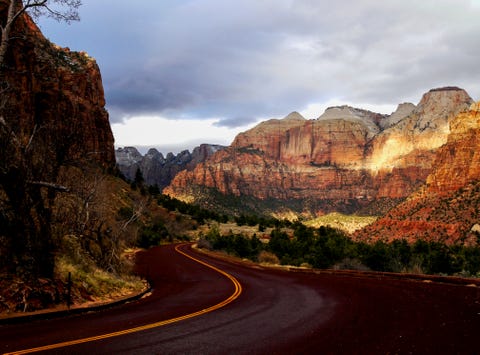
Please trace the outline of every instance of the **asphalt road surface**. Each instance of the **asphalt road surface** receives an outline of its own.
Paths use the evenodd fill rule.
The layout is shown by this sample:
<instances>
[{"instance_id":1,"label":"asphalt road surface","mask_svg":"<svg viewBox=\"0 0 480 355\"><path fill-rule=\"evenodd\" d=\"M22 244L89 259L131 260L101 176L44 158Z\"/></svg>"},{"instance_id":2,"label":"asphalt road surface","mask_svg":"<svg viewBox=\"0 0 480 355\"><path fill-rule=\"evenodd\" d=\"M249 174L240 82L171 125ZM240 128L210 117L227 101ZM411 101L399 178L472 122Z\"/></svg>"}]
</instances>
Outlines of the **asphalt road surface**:
<instances>
[{"instance_id":1,"label":"asphalt road surface","mask_svg":"<svg viewBox=\"0 0 480 355\"><path fill-rule=\"evenodd\" d=\"M414 354L480 354L480 287L475 287L390 278L342 274L321 274L275 270L217 259L191 251L189 245L175 246L171 245L151 249L138 255L138 270L152 282L153 294L140 300L104 311L48 320L40 320L22 324L0 326L0 353L26 353L43 349L44 353L77 354Z\"/></svg>"}]
</instances>

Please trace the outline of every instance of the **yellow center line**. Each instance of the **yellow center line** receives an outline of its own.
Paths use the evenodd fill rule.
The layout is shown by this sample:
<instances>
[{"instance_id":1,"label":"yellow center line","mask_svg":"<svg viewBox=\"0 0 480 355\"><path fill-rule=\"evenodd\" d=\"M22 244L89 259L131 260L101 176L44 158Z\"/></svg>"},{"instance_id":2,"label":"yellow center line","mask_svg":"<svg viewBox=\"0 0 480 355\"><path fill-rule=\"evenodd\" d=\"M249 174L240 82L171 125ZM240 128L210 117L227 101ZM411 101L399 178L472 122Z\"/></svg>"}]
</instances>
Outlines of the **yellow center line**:
<instances>
[{"instance_id":1,"label":"yellow center line","mask_svg":"<svg viewBox=\"0 0 480 355\"><path fill-rule=\"evenodd\" d=\"M224 271L216 267L189 255L179 249L181 245L175 247L176 252L177 252L192 260L205 266L221 274L229 279L234 284L235 290L229 297L221 302L210 307L196 312L177 317L141 326L110 333L58 343L44 346L7 353L3 355L24 354L49 350L76 345L84 343L96 341L134 333L159 327L184 320L202 315L214 311L227 305L239 297L242 291L241 285L236 278Z\"/></svg>"}]
</instances>

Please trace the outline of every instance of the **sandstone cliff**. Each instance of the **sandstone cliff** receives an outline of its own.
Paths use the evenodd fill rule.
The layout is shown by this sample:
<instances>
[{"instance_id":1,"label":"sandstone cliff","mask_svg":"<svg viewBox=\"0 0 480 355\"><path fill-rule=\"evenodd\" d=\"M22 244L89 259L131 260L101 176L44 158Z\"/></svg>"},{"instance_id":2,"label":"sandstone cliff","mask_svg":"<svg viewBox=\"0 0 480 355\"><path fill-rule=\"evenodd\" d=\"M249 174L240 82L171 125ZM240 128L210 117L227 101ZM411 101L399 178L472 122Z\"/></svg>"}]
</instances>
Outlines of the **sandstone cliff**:
<instances>
[{"instance_id":1,"label":"sandstone cliff","mask_svg":"<svg viewBox=\"0 0 480 355\"><path fill-rule=\"evenodd\" d=\"M427 193L440 195L455 191L480 178L480 104L478 101L470 107L469 111L460 113L450 124L450 128L451 132L448 137L447 143L438 150L434 164L435 168L427 179Z\"/></svg>"},{"instance_id":2,"label":"sandstone cliff","mask_svg":"<svg viewBox=\"0 0 480 355\"><path fill-rule=\"evenodd\" d=\"M72 52L67 48L61 48L49 42L42 34L38 28L28 16L22 16L15 25L2 72L2 83L8 83L2 90L2 110L4 119L21 139L28 140L34 131L49 131L50 138L61 152L65 160L87 158L111 167L115 162L112 132L109 123L100 71L96 61L85 53ZM0 13L3 18L5 9L0 7Z\"/></svg>"},{"instance_id":3,"label":"sandstone cliff","mask_svg":"<svg viewBox=\"0 0 480 355\"><path fill-rule=\"evenodd\" d=\"M355 238L366 241L405 239L411 242L421 239L451 243L474 244L478 242L478 236L480 220L480 212L478 207L480 202L480 127L480 103L473 103L468 111L459 113L450 123L450 132L446 144L437 149L433 161L433 167L426 180L426 184L418 191L393 209L385 216L374 223L355 234Z\"/></svg>"},{"instance_id":4,"label":"sandstone cliff","mask_svg":"<svg viewBox=\"0 0 480 355\"><path fill-rule=\"evenodd\" d=\"M459 112L468 109L472 101L466 92L458 88L450 87L432 90L424 95L418 105L406 104L400 105L397 111L388 116L346 106L331 107L316 120L307 120L295 112L280 120L274 119L262 123L252 129L237 136L229 148L214 155L191 171L181 171L163 192L190 201L213 201L207 195L214 191L221 192L216 201L232 196L242 199L256 198L259 208L291 208L298 213L319 214L334 211L353 213L382 213L409 195L424 183L431 170L436 150L447 141L450 120Z\"/></svg>"},{"instance_id":5,"label":"sandstone cliff","mask_svg":"<svg viewBox=\"0 0 480 355\"><path fill-rule=\"evenodd\" d=\"M154 148L150 149L143 157L135 147L130 147L118 148L115 153L118 168L128 180L133 181L138 168L141 172L146 184L152 186L157 185L160 190L169 185L177 173L185 169L191 170L199 163L204 161L216 152L224 148L223 146L207 144L203 144L194 148L191 154L188 150L183 151L176 155L170 153L165 157Z\"/></svg>"}]
</instances>

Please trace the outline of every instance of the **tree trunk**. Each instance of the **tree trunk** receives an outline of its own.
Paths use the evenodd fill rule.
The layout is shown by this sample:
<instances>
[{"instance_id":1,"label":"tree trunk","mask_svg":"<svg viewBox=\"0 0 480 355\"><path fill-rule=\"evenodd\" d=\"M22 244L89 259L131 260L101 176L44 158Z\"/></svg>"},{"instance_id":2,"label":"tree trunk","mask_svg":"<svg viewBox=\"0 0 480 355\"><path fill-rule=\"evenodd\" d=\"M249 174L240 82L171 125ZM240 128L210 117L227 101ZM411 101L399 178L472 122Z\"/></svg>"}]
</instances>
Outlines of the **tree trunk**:
<instances>
[{"instance_id":1,"label":"tree trunk","mask_svg":"<svg viewBox=\"0 0 480 355\"><path fill-rule=\"evenodd\" d=\"M1 27L1 31L0 52L0 70L4 66L5 58L8 48L10 37L10 33L13 25L16 20L24 11L21 0L11 0L8 6L8 10L6 22L4 27Z\"/></svg>"}]
</instances>

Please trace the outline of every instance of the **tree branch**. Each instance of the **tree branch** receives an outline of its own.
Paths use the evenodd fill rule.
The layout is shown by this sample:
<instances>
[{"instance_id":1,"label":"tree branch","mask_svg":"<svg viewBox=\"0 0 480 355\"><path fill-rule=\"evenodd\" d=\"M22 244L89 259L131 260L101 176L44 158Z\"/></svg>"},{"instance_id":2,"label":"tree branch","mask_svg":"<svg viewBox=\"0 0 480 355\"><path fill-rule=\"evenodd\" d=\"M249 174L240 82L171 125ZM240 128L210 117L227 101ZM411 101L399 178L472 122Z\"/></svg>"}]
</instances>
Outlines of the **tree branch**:
<instances>
[{"instance_id":1,"label":"tree branch","mask_svg":"<svg viewBox=\"0 0 480 355\"><path fill-rule=\"evenodd\" d=\"M60 192L69 192L70 190L68 187L61 185L53 183L41 181L28 181L27 183L31 185L39 186L44 187L50 188Z\"/></svg>"}]
</instances>

